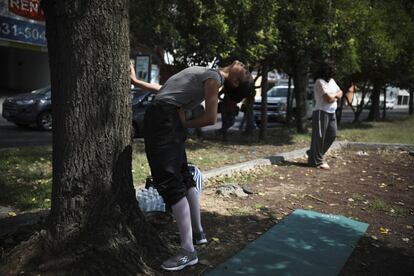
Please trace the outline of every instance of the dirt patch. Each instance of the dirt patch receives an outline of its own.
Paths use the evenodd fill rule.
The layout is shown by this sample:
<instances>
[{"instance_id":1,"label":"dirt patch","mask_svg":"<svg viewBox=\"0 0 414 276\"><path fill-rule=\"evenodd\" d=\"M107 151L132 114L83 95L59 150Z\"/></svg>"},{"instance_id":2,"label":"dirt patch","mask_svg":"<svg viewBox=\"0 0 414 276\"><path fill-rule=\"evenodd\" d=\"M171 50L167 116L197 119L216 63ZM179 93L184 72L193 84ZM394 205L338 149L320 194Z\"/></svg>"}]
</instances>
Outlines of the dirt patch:
<instances>
[{"instance_id":1,"label":"dirt patch","mask_svg":"<svg viewBox=\"0 0 414 276\"><path fill-rule=\"evenodd\" d=\"M202 199L202 214L203 224L210 241L207 245L197 247L200 264L186 269L176 275L198 275L210 270L230 257L293 211L298 208L314 210L320 212L342 215L370 224L367 233L361 240L341 272L342 275L413 275L414 264L414 157L405 151L389 150L362 151L349 150L330 153L327 160L331 167L329 171L307 167L304 158L281 165L265 167L257 170L255 178L245 181L240 175L237 179L248 184L254 193L246 198L223 197L216 194L216 186L223 181L218 180L207 182ZM180 244L174 223L170 223L158 228L160 234L171 246ZM244 173L251 176L254 172Z\"/></svg>"}]
</instances>

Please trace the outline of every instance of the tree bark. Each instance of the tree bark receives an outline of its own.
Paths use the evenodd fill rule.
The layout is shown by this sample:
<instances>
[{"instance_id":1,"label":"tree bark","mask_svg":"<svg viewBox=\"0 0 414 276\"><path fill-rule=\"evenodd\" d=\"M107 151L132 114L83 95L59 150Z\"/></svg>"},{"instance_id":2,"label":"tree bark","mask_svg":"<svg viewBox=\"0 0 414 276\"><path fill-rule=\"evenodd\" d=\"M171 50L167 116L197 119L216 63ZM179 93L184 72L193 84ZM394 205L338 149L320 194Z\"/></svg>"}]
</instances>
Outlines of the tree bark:
<instances>
[{"instance_id":1,"label":"tree bark","mask_svg":"<svg viewBox=\"0 0 414 276\"><path fill-rule=\"evenodd\" d=\"M298 133L302 134L307 133L306 120L306 93L308 81L308 78L306 62L299 62L296 66L293 71L294 89L294 94L296 103L295 114L296 124Z\"/></svg>"},{"instance_id":2,"label":"tree bark","mask_svg":"<svg viewBox=\"0 0 414 276\"><path fill-rule=\"evenodd\" d=\"M252 136L254 128L254 114L253 110L254 104L255 95L253 92L247 99L246 97L245 104L246 108L245 121L246 126L245 129L244 134L249 138Z\"/></svg>"},{"instance_id":3,"label":"tree bark","mask_svg":"<svg viewBox=\"0 0 414 276\"><path fill-rule=\"evenodd\" d=\"M380 106L379 108L380 102L381 84L378 82L374 82L373 85L373 89L370 99L371 97L371 107L367 120L370 121L379 121L380 117Z\"/></svg>"},{"instance_id":4,"label":"tree bark","mask_svg":"<svg viewBox=\"0 0 414 276\"><path fill-rule=\"evenodd\" d=\"M367 86L368 85L367 82L363 82L365 83L362 86L362 93L360 102L357 106L357 108L355 112L354 113L354 118L353 122L355 123L359 121L359 118L363 111L365 106L365 99L367 92L368 89Z\"/></svg>"},{"instance_id":5,"label":"tree bark","mask_svg":"<svg viewBox=\"0 0 414 276\"><path fill-rule=\"evenodd\" d=\"M385 119L386 117L386 107L387 109L386 102L387 100L386 89L384 86L383 88L384 100L382 108L382 119Z\"/></svg>"},{"instance_id":6,"label":"tree bark","mask_svg":"<svg viewBox=\"0 0 414 276\"><path fill-rule=\"evenodd\" d=\"M341 123L343 111L343 109L346 99L346 94L344 93L343 97L341 97L338 103L338 106L336 112L337 125L339 126ZM347 90L346 92L348 92Z\"/></svg>"},{"instance_id":7,"label":"tree bark","mask_svg":"<svg viewBox=\"0 0 414 276\"><path fill-rule=\"evenodd\" d=\"M287 103L286 110L286 122L287 126L290 126L292 119L292 109L293 95L291 86L292 82L292 78L290 74L289 73L288 84L288 93L287 100L286 105Z\"/></svg>"},{"instance_id":8,"label":"tree bark","mask_svg":"<svg viewBox=\"0 0 414 276\"><path fill-rule=\"evenodd\" d=\"M156 235L151 235L150 229L138 207L134 190L131 170L132 152L130 133L131 117L130 83L128 71L129 65L129 51L128 0L107 1L97 0L84 1L80 0L70 1L44 0L42 4L46 18L46 26L51 74L53 118L53 178L51 211L47 222L46 231L35 241L41 245L33 258L37 260L39 271L46 271L52 273L64 273L94 275L133 275L146 273L150 271L145 262L146 258L161 247Z\"/></svg>"},{"instance_id":9,"label":"tree bark","mask_svg":"<svg viewBox=\"0 0 414 276\"><path fill-rule=\"evenodd\" d=\"M261 122L260 127L259 138L261 141L265 141L267 137L267 109L268 111L267 102L268 78L268 70L269 70L267 61L264 61L262 65L262 71L261 92Z\"/></svg>"}]
</instances>

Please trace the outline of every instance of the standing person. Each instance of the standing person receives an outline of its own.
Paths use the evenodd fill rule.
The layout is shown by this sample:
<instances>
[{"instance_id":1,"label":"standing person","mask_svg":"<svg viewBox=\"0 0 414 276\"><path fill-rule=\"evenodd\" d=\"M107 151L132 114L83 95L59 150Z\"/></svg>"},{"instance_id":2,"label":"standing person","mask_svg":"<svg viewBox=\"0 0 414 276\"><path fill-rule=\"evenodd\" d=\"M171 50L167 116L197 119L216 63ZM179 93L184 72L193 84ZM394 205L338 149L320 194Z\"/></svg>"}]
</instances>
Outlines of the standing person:
<instances>
[{"instance_id":1,"label":"standing person","mask_svg":"<svg viewBox=\"0 0 414 276\"><path fill-rule=\"evenodd\" d=\"M203 229L198 229L199 233L192 233L192 217L197 220L197 215L192 216L191 213L199 213L199 204L194 182L189 175L184 143L186 138L185 128L196 128L216 123L218 98L220 87L224 86L226 92L237 96L241 101L247 94L253 79L244 64L236 60L230 65L221 69L212 69L196 66L185 69L169 78L165 84L161 87L141 81L136 79L134 70L131 65L131 80L133 84L156 93L153 103L147 108L144 120L144 135L145 149L155 187L164 200L171 208L179 229L181 248L177 254L162 263L162 268L169 271L180 270L198 262L197 254L193 244L193 236L197 243L207 242ZM200 116L192 120L185 121L185 110L190 110L200 104L205 100L205 110ZM197 221L193 225L198 225Z\"/></svg>"},{"instance_id":2,"label":"standing person","mask_svg":"<svg viewBox=\"0 0 414 276\"><path fill-rule=\"evenodd\" d=\"M330 169L329 165L324 161L323 157L334 141L336 137L337 127L336 116L337 102L342 97L343 93L334 80L336 73L336 65L331 61L325 61L321 66L315 75L314 92L315 105L312 117L312 136L310 150L307 151L309 165L323 169Z\"/></svg>"},{"instance_id":3,"label":"standing person","mask_svg":"<svg viewBox=\"0 0 414 276\"><path fill-rule=\"evenodd\" d=\"M258 128L254 119L253 110L248 110L250 109L248 108L253 109L252 104L253 106L254 99L254 95L252 95L244 99L240 109L243 113L242 121L241 122L239 126L239 130L242 131L244 130L246 133L249 132L249 128L252 130ZM252 114L247 114L250 112Z\"/></svg>"},{"instance_id":4,"label":"standing person","mask_svg":"<svg viewBox=\"0 0 414 276\"><path fill-rule=\"evenodd\" d=\"M224 93L224 97L223 98L222 103L219 107L220 109L222 125L220 129L216 131L216 135L222 136L221 137L222 141L226 141L227 139L227 133L228 129L234 125L235 121L236 118L239 112L239 108L237 105L238 102L232 99L228 94Z\"/></svg>"}]
</instances>

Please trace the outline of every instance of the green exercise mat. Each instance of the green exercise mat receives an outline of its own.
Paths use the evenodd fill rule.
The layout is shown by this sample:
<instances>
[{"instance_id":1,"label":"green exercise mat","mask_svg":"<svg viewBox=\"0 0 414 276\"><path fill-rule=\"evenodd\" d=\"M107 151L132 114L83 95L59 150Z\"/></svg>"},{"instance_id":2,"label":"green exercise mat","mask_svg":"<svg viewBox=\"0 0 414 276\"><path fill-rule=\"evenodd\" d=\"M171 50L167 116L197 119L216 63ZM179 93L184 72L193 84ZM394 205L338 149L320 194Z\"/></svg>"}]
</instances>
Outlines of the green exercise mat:
<instances>
[{"instance_id":1,"label":"green exercise mat","mask_svg":"<svg viewBox=\"0 0 414 276\"><path fill-rule=\"evenodd\" d=\"M361 237L368 228L368 224L356 221L342 216L330 214L324 214L312 211L297 209L291 214L228 260L206 275L209 275L280 275L319 275L338 275Z\"/></svg>"}]
</instances>

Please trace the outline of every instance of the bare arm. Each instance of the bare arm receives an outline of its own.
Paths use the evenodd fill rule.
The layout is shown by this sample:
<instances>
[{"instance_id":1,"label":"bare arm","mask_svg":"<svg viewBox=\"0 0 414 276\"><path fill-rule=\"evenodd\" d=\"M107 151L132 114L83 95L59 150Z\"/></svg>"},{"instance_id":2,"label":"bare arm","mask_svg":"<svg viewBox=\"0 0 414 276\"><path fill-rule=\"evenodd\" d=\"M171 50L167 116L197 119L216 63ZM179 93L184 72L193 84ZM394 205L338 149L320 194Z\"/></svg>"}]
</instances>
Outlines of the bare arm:
<instances>
[{"instance_id":1,"label":"bare arm","mask_svg":"<svg viewBox=\"0 0 414 276\"><path fill-rule=\"evenodd\" d=\"M335 94L331 94L325 93L323 96L323 98L326 102L331 103L335 102L336 101L342 97L343 93L341 90L338 90Z\"/></svg>"},{"instance_id":2,"label":"bare arm","mask_svg":"<svg viewBox=\"0 0 414 276\"><path fill-rule=\"evenodd\" d=\"M130 73L131 83L137 86L143 90L149 91L156 94L160 89L162 86L158 84L154 83L150 83L140 80L137 79L136 76L135 70L132 64L130 64Z\"/></svg>"},{"instance_id":3,"label":"bare arm","mask_svg":"<svg viewBox=\"0 0 414 276\"><path fill-rule=\"evenodd\" d=\"M183 111L180 111L180 116L183 123L184 127L189 128L196 128L215 124L217 116L218 94L220 86L219 82L213 79L209 79L204 82L205 106L205 110L202 115L193 120L185 121Z\"/></svg>"}]
</instances>

